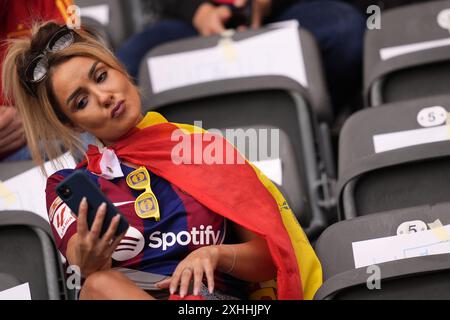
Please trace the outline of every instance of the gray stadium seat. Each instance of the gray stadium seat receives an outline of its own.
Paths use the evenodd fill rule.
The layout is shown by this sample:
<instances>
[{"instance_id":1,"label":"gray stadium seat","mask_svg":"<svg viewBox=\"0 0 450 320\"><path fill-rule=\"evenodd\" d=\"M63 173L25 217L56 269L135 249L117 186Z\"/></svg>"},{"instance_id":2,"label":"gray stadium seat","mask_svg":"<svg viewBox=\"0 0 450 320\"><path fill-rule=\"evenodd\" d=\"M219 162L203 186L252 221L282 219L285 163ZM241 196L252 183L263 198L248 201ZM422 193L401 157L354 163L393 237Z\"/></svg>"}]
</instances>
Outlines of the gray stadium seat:
<instances>
[{"instance_id":1,"label":"gray stadium seat","mask_svg":"<svg viewBox=\"0 0 450 320\"><path fill-rule=\"evenodd\" d=\"M449 33L450 9L450 1L429 1L419 4L401 7L385 11L381 14L381 29L367 30L365 38L364 53L364 81L365 101L368 106L379 106L387 103L449 93L450 69L450 41L448 37ZM398 46L410 46L408 48L414 50L398 55ZM425 45L426 49L420 50L416 47L420 44Z\"/></svg>"},{"instance_id":2,"label":"gray stadium seat","mask_svg":"<svg viewBox=\"0 0 450 320\"><path fill-rule=\"evenodd\" d=\"M376 300L401 299L450 299L450 293L448 289L450 285L450 253L436 255L420 256L386 262L377 264L380 277L379 290L366 284L374 285L374 278L370 278L375 269L368 269L368 266L355 268L354 256L352 246L353 242L393 236L397 236L397 227L404 222L420 220L426 223L431 223L438 219L445 225L450 224L450 202L434 205L428 205L390 211L352 219L336 223L324 231L316 243L315 249L323 269L323 284L316 294L314 299L359 300L372 299Z\"/></svg>"},{"instance_id":3,"label":"gray stadium seat","mask_svg":"<svg viewBox=\"0 0 450 320\"><path fill-rule=\"evenodd\" d=\"M215 81L173 89L156 94L152 92L151 81L147 65L148 58L214 46L220 38L217 36L205 38L197 37L160 46L149 53L141 64L139 81L144 97L144 112L154 110L166 116L169 121L193 124L193 120L202 120L204 128L217 128L223 130L233 128L280 129L280 156L283 170L282 185L285 194L290 200L290 205L310 239L315 239L334 217L334 200L332 196L332 181L334 177L334 164L329 140L328 123L332 117L324 82L317 48L311 34L300 30L307 75L310 84L308 89L301 87L296 81L280 76L264 76ZM233 35L236 42L266 31L249 31ZM248 157L251 147L246 150L240 150Z\"/></svg>"},{"instance_id":4,"label":"gray stadium seat","mask_svg":"<svg viewBox=\"0 0 450 320\"><path fill-rule=\"evenodd\" d=\"M99 23L103 24L106 29L108 35L114 49L118 48L122 42L134 32L134 26L132 14L132 8L130 5L130 1L122 0L75 0L75 4L81 8L82 22L85 15L83 13L83 9L90 9L101 6L107 10L107 20L97 19ZM88 17L95 19L100 15L94 15Z\"/></svg>"},{"instance_id":5,"label":"gray stadium seat","mask_svg":"<svg viewBox=\"0 0 450 320\"><path fill-rule=\"evenodd\" d=\"M34 167L35 165L34 161L28 160L23 161L5 162L0 163L0 181L4 181L28 170Z\"/></svg>"},{"instance_id":6,"label":"gray stadium seat","mask_svg":"<svg viewBox=\"0 0 450 320\"><path fill-rule=\"evenodd\" d=\"M31 296L32 300L46 300L73 299L76 293L72 290L67 290L65 282L65 274L62 269L62 264L60 255L55 246L49 223L34 213L23 211L0 211L0 291L28 282L30 283ZM35 163L32 161L0 162L0 181L4 181L35 167ZM7 246L12 243L16 243L17 252L24 252L23 256L14 255Z\"/></svg>"},{"instance_id":7,"label":"gray stadium seat","mask_svg":"<svg viewBox=\"0 0 450 320\"><path fill-rule=\"evenodd\" d=\"M438 96L384 105L384 108L372 108L363 110L351 116L344 125L340 135L339 156L339 181L338 186L340 219L348 219L373 213L450 201L450 142L447 138L448 126L446 122L447 114L450 110L450 96ZM426 128L421 126L418 121L419 111L434 106L441 106L439 116L445 119L436 126ZM375 150L375 135L378 142L383 137L385 145L398 141L406 143L403 148L389 149L381 149ZM407 131L407 135L399 140L398 135L380 136L384 134L397 134ZM421 140L424 133L429 137L437 140ZM430 119L439 115L435 114Z\"/></svg>"},{"instance_id":8,"label":"gray stadium seat","mask_svg":"<svg viewBox=\"0 0 450 320\"><path fill-rule=\"evenodd\" d=\"M59 255L53 240L53 236L47 221L34 213L22 211L0 211L0 290L5 290L23 283L29 283L32 300L54 300L67 299L67 295L63 271Z\"/></svg>"},{"instance_id":9,"label":"gray stadium seat","mask_svg":"<svg viewBox=\"0 0 450 320\"><path fill-rule=\"evenodd\" d=\"M87 28L89 32L93 32L96 37L107 47L111 50L113 50L112 42L111 41L110 37L107 32L105 27L101 23L94 19L89 17L83 17L82 20L82 26L86 27Z\"/></svg>"}]
</instances>

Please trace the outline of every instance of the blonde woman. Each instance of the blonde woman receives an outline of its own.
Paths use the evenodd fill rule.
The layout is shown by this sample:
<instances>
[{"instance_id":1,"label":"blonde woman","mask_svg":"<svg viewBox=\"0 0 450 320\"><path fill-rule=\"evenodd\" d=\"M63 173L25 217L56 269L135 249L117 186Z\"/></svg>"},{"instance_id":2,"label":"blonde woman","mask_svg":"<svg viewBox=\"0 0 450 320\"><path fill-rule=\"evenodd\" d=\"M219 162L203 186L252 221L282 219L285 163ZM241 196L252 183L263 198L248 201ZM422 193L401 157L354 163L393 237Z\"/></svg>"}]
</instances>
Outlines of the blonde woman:
<instances>
[{"instance_id":1,"label":"blonde woman","mask_svg":"<svg viewBox=\"0 0 450 320\"><path fill-rule=\"evenodd\" d=\"M85 171L129 221L130 227L126 233L114 239L118 219L114 219L103 237L99 236L106 208L100 205L93 226L89 229L86 222L87 202L83 199L75 216L55 194L55 186L74 170L61 170L48 178L46 193L49 218L58 248L70 264L79 266L84 280L80 299L146 299L163 298L165 293L179 297L198 296L207 299L248 298L248 283L257 283L277 278L278 286L272 293L283 300L310 297L320 284L320 266L307 240L286 205L281 209L283 199L267 178L249 164L178 164L172 152L177 143L171 136L181 128L185 139L194 139L195 133L189 132L190 127L170 123L157 113L142 115L139 92L113 54L87 33L49 22L35 29L31 39L17 40L11 43L3 68L3 83L9 97L14 99L23 119L28 144L35 161L41 166L45 157L53 159L62 152L59 141L69 150L80 149L78 134L84 131L94 135L102 146L90 146L84 162L75 169ZM232 150L237 158L241 157L222 137L209 137L207 132L197 133ZM142 188L133 187L133 177L136 173L146 177L147 185ZM167 279L158 283L156 289L150 285L150 274L166 275ZM143 198L152 205L141 207L137 204ZM285 225L286 221L293 222L288 229ZM44 144L44 155L39 147Z\"/></svg>"}]
</instances>

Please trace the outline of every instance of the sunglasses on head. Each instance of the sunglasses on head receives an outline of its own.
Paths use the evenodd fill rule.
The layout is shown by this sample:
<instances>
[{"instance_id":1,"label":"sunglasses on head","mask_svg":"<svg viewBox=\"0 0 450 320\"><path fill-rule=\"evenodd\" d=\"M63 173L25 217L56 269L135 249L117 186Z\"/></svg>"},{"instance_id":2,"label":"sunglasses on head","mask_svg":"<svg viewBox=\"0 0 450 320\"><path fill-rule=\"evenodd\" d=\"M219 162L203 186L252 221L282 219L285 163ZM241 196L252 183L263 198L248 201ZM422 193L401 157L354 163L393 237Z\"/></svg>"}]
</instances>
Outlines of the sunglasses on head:
<instances>
[{"instance_id":1,"label":"sunglasses on head","mask_svg":"<svg viewBox=\"0 0 450 320\"><path fill-rule=\"evenodd\" d=\"M24 86L31 95L35 97L37 96L35 89L35 85L43 80L46 76L48 72L49 67L47 55L49 53L57 52L67 48L75 42L76 33L65 25L55 32L47 43L45 49L30 61L25 70L25 78L23 82Z\"/></svg>"}]
</instances>

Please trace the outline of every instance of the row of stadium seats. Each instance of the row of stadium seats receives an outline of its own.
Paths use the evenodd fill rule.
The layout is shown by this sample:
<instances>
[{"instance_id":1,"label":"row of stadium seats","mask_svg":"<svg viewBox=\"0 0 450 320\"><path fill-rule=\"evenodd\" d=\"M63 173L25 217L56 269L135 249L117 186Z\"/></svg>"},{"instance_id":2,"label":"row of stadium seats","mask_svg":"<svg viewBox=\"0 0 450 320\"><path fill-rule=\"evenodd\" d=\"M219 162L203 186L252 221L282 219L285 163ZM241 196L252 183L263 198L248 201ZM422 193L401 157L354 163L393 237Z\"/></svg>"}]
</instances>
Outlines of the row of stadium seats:
<instances>
[{"instance_id":1,"label":"row of stadium seats","mask_svg":"<svg viewBox=\"0 0 450 320\"><path fill-rule=\"evenodd\" d=\"M449 215L450 186L448 158L450 154L448 114L450 110L450 101L448 88L450 53L448 49L450 20L450 1L431 1L426 3L387 11L382 17L382 29L367 32L365 41L364 64L364 94L367 108L351 116L342 127L339 143L338 205L340 222L329 227L316 242L316 251L323 265L324 283L317 293L315 299L448 299L450 254L445 249L438 256L432 247L436 245L449 245L446 229L439 229L442 236L432 235L433 241L422 247L415 248L404 246L398 256L388 259L388 255L395 251L395 242L386 241L380 249L389 253L379 256L370 251L365 253L374 260L369 264L357 264L358 253L354 250L360 241L391 237L398 240L405 234L412 234L423 230L433 234L433 222L439 221L438 226L449 224ZM373 269L368 269L372 264L377 265L381 277L380 290L376 290L367 283Z\"/></svg>"},{"instance_id":2,"label":"row of stadium seats","mask_svg":"<svg viewBox=\"0 0 450 320\"><path fill-rule=\"evenodd\" d=\"M80 7L81 21L82 24L93 27L100 32L112 50L118 49L129 37L143 29L147 25L155 22L160 14L158 9L159 5L156 1L136 0L73 0L74 4Z\"/></svg>"},{"instance_id":3,"label":"row of stadium seats","mask_svg":"<svg viewBox=\"0 0 450 320\"><path fill-rule=\"evenodd\" d=\"M315 299L379 299L449 298L446 288L450 254L432 255L380 263L383 290L370 290L367 286L367 267L355 268L353 246L355 242L397 235L397 228L401 224L419 220L427 224L439 219L443 225L449 224L448 204L450 197L446 168L449 151L447 114L450 110L450 101L446 87L450 57L447 43L449 31L442 26L443 12L450 7L450 1L446 0L399 8L384 12L382 18L382 29L367 31L364 58L364 94L367 108L351 116L346 122L341 132L338 152L339 162L338 175L333 155L329 129L333 118L315 39L306 30L298 29L308 86L303 86L289 78L271 75L221 80L188 86L156 93L152 91L152 80L148 65L149 59L216 45L221 37L193 38L163 45L151 51L144 60L140 70L139 81L144 93L143 112L156 110L173 122L190 123L202 119L204 128L280 129L280 155L283 171L281 189L315 248L324 269L324 282ZM5 234L12 240L10 229L19 225L6 215L0 217L0 235ZM16 270L0 267L0 290L13 282L11 276ZM48 255L55 255L56 251L42 245L43 249L30 252L44 266ZM232 35L236 42L269 32L265 30L251 31ZM428 129L444 130L444 137L440 140L427 141ZM40 278L49 280L49 271L54 275L53 283L58 283L63 275L59 268L42 273ZM56 298L47 281L48 292L32 292L32 298ZM60 297L67 297L65 290L53 284L52 289L60 290ZM37 282L20 273L20 281ZM96 25L99 32L108 35L108 30ZM0 172L13 172L1 164ZM251 150L240 150L246 155L252 154ZM0 253L8 252L8 248L0 247ZM393 138L401 140L392 146ZM15 260L11 265L23 263ZM402 139L394 134L404 134ZM20 216L17 212L8 215Z\"/></svg>"},{"instance_id":4,"label":"row of stadium seats","mask_svg":"<svg viewBox=\"0 0 450 320\"><path fill-rule=\"evenodd\" d=\"M135 0L123 1L119 0L77 0L73 2L81 8L81 23L98 30L105 40L113 50L118 48L122 43L141 27L142 22L135 18L142 17L141 0Z\"/></svg>"},{"instance_id":5,"label":"row of stadium seats","mask_svg":"<svg viewBox=\"0 0 450 320\"><path fill-rule=\"evenodd\" d=\"M227 129L278 129L280 133L279 154L282 165L282 188L293 210L309 237L315 239L329 225L334 206L330 188L333 183L335 171L329 129L332 118L332 112L323 77L322 67L317 46L311 34L303 30L299 30L298 35L301 40L305 61L305 71L309 86L305 87L284 76L257 76L210 81L154 93L149 68L150 59L188 51L216 46L221 36L204 38L200 37L177 41L152 50L144 59L140 68L139 82L142 89L143 99L143 112L156 111L162 114L171 121L181 123L191 123L200 119L204 128L217 128L223 132ZM270 30L242 32L233 36L233 41L237 42L270 32ZM248 146L251 150L241 150L251 162L272 159L251 159L252 148L258 148L258 144Z\"/></svg>"}]
</instances>

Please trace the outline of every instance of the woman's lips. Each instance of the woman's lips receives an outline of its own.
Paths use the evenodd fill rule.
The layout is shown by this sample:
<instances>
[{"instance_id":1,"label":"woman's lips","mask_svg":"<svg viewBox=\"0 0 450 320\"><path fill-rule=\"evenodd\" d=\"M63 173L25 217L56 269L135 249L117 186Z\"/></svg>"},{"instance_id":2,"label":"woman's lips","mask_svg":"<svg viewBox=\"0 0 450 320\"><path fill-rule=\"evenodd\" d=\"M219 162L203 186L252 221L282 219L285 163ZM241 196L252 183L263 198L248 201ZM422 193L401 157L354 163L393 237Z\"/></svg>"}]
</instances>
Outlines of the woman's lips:
<instances>
[{"instance_id":1,"label":"woman's lips","mask_svg":"<svg viewBox=\"0 0 450 320\"><path fill-rule=\"evenodd\" d=\"M123 113L125 110L125 105L123 99L122 101L118 102L116 106L115 106L111 112L111 116L112 118L116 118L123 114Z\"/></svg>"}]
</instances>

